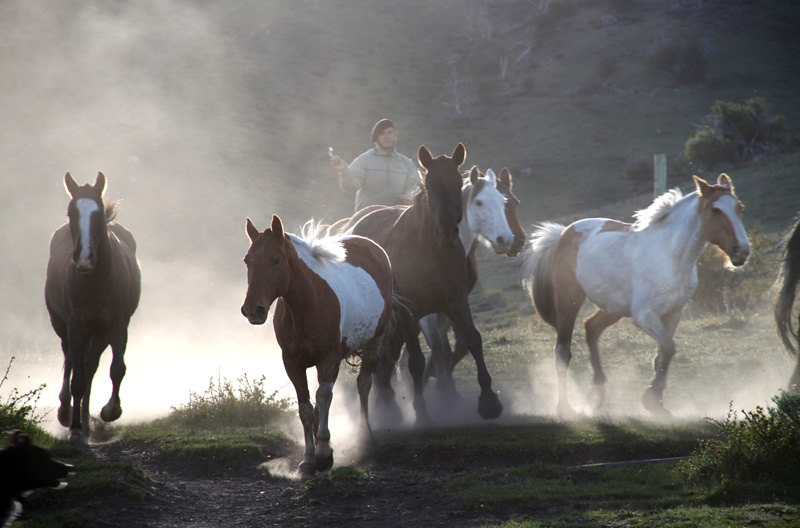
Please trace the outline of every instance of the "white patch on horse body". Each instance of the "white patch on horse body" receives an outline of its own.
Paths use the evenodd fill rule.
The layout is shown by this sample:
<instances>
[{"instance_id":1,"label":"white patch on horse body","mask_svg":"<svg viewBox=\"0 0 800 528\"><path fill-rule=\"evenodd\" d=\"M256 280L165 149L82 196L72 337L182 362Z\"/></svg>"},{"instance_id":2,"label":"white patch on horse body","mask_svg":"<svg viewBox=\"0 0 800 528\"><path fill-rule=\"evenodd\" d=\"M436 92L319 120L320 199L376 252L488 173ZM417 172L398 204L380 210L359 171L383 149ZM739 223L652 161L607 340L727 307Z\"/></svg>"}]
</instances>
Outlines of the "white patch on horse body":
<instances>
[{"instance_id":1,"label":"white patch on horse body","mask_svg":"<svg viewBox=\"0 0 800 528\"><path fill-rule=\"evenodd\" d=\"M684 305L697 286L697 275L694 265L705 244L696 212L697 194L692 193L673 203L669 211L660 210L658 217L639 230L623 231L601 231L607 219L588 219L575 222L574 227L582 236L577 254L576 273L577 278L591 302L611 313L626 316L633 316L640 304L646 304L648 309L662 315ZM684 223L683 227L664 229L671 222Z\"/></svg>"},{"instance_id":2,"label":"white patch on horse body","mask_svg":"<svg viewBox=\"0 0 800 528\"><path fill-rule=\"evenodd\" d=\"M299 257L311 270L326 282L339 300L340 308L340 331L342 338L347 340L348 347L354 351L363 346L374 336L385 305L382 295L373 277L362 268L351 265L347 260L323 260L312 256L309 246L294 235L288 234L292 238ZM330 238L338 240L338 246L348 236ZM327 240L326 244L331 244L336 240Z\"/></svg>"},{"instance_id":3,"label":"white patch on horse body","mask_svg":"<svg viewBox=\"0 0 800 528\"><path fill-rule=\"evenodd\" d=\"M87 198L81 198L76 201L76 208L78 212L79 222L79 229L81 236L81 249L79 259L82 260L88 259L92 251L91 244L91 237L90 232L92 215L100 210L96 202Z\"/></svg>"}]
</instances>

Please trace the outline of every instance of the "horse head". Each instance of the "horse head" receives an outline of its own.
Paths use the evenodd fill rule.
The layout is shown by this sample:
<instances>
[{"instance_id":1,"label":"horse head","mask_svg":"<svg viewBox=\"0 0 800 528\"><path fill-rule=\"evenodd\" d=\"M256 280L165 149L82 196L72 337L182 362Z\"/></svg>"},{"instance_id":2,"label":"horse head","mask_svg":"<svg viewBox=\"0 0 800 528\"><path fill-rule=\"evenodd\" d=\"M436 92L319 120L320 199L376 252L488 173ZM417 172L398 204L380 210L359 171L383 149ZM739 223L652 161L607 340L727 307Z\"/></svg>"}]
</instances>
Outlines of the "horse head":
<instances>
[{"instance_id":1,"label":"horse head","mask_svg":"<svg viewBox=\"0 0 800 528\"><path fill-rule=\"evenodd\" d=\"M428 213L434 225L435 233L441 245L447 247L453 247L458 239L458 226L462 216L461 192L462 180L459 169L466 159L466 150L463 144L459 142L450 157L443 155L433 158L430 152L424 145L419 148L418 155L419 162L427 171L424 177L424 186Z\"/></svg>"},{"instance_id":2,"label":"horse head","mask_svg":"<svg viewBox=\"0 0 800 528\"><path fill-rule=\"evenodd\" d=\"M97 250L106 232L104 228L106 221L103 199L103 195L106 179L102 172L98 172L94 185L87 184L79 186L68 171L65 176L65 186L72 199L68 207L68 216L73 245L72 260L77 270L81 273L89 273L93 271L97 262Z\"/></svg>"},{"instance_id":3,"label":"horse head","mask_svg":"<svg viewBox=\"0 0 800 528\"><path fill-rule=\"evenodd\" d=\"M282 221L276 214L272 218L271 228L260 233L249 217L246 221L246 233L252 242L244 258L247 269L247 278L248 286L245 300L241 308L242 314L254 325L263 324L266 320L269 309L273 302L287 292L290 278L289 257L289 249L291 242L284 232Z\"/></svg>"},{"instance_id":4,"label":"horse head","mask_svg":"<svg viewBox=\"0 0 800 528\"><path fill-rule=\"evenodd\" d=\"M702 232L705 240L717 246L724 251L734 266L741 266L746 262L751 248L741 217L744 207L735 194L732 182L728 175L723 173L719 177L716 185L710 185L704 180L696 176L694 177L699 197L698 210L701 220Z\"/></svg>"},{"instance_id":5,"label":"horse head","mask_svg":"<svg viewBox=\"0 0 800 528\"><path fill-rule=\"evenodd\" d=\"M512 176L508 169L504 167L498 176L496 185L498 190L505 198L505 209L506 219L511 230L514 235L514 240L506 254L507 256L512 257L517 256L522 249L527 239L527 236L522 225L517 216L517 208L520 202L516 196L512 193Z\"/></svg>"},{"instance_id":6,"label":"horse head","mask_svg":"<svg viewBox=\"0 0 800 528\"><path fill-rule=\"evenodd\" d=\"M496 187L496 174L489 168L485 174L480 172L477 166L473 166L469 174L469 184L464 187L467 193L464 197L463 211L470 234L477 233L491 244L494 251L498 254L504 254L509 250L514 236L507 222L504 210L505 206L505 198Z\"/></svg>"}]
</instances>

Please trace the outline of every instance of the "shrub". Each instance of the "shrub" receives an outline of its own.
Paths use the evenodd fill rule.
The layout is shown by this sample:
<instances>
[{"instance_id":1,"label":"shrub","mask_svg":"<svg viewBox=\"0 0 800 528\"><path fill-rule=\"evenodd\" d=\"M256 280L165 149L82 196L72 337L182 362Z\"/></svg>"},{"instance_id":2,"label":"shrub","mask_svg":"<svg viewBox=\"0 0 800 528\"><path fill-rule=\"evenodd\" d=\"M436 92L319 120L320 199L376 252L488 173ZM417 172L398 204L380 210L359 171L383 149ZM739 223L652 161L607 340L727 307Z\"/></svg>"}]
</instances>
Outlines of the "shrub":
<instances>
[{"instance_id":1,"label":"shrub","mask_svg":"<svg viewBox=\"0 0 800 528\"><path fill-rule=\"evenodd\" d=\"M717 100L713 105L700 130L685 143L685 155L693 162L708 170L721 163L733 163L738 164L756 160L767 153L778 150L786 143L789 129L786 123L786 117L782 115L771 115L763 98L758 97L750 99L742 104Z\"/></svg>"},{"instance_id":2,"label":"shrub","mask_svg":"<svg viewBox=\"0 0 800 528\"><path fill-rule=\"evenodd\" d=\"M751 252L746 265L734 271L727 269L727 259L724 253L715 246L707 246L698 260L697 266L698 278L698 286L691 300L691 308L701 312L727 313L733 316L752 311L759 306L770 288L774 277L774 271L768 254L775 249L776 243L773 237L763 232L760 224L756 223L752 229L747 232L751 247Z\"/></svg>"},{"instance_id":3,"label":"shrub","mask_svg":"<svg viewBox=\"0 0 800 528\"><path fill-rule=\"evenodd\" d=\"M42 384L37 388L21 394L17 388L12 389L4 401L0 401L0 429L17 429L30 430L32 426L37 426L44 418L37 414L36 408L42 392L46 385ZM8 376L15 357L12 356L9 362L5 372L0 382L0 390L8 380Z\"/></svg>"},{"instance_id":4,"label":"shrub","mask_svg":"<svg viewBox=\"0 0 800 528\"><path fill-rule=\"evenodd\" d=\"M679 464L678 471L690 480L710 480L722 483L762 483L800 487L800 473L797 469L800 465L800 394L783 392L772 399L776 406L765 409L759 406L752 411L742 411L742 419L738 418L738 413L730 409L726 419L721 421L707 418L717 434L717 438L703 442L695 457Z\"/></svg>"},{"instance_id":5,"label":"shrub","mask_svg":"<svg viewBox=\"0 0 800 528\"><path fill-rule=\"evenodd\" d=\"M705 81L710 67L710 61L703 51L700 43L696 38L683 43L676 42L660 46L651 56L647 65L653 73L659 72L668 74L678 82L682 84L692 84Z\"/></svg>"},{"instance_id":6,"label":"shrub","mask_svg":"<svg viewBox=\"0 0 800 528\"><path fill-rule=\"evenodd\" d=\"M182 425L199 428L236 427L261 426L271 425L286 418L293 405L289 398L278 398L276 391L268 395L264 389L265 377L251 381L245 374L238 378L238 387L225 378L218 379L216 385L212 377L209 381L209 385L202 394L190 392L189 402L179 407L173 407L170 417Z\"/></svg>"}]
</instances>

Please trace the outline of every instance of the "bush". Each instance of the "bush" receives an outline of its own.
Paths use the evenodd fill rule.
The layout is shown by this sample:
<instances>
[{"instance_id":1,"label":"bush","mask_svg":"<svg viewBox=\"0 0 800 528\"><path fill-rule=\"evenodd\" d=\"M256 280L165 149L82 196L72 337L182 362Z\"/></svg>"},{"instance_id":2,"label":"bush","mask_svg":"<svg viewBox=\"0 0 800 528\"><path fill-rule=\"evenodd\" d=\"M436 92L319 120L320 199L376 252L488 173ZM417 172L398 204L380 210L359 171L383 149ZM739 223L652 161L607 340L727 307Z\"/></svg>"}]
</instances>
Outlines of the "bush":
<instances>
[{"instance_id":1,"label":"bush","mask_svg":"<svg viewBox=\"0 0 800 528\"><path fill-rule=\"evenodd\" d=\"M8 396L6 396L5 401L0 401L0 429L16 429L29 430L34 426L38 426L44 418L37 414L36 408L42 392L46 385L42 383L38 388L21 394L17 388L12 389ZM0 382L0 390L7 381L9 373L15 357L12 356L9 362L5 372Z\"/></svg>"},{"instance_id":2,"label":"bush","mask_svg":"<svg viewBox=\"0 0 800 528\"><path fill-rule=\"evenodd\" d=\"M710 60L703 52L700 42L695 38L684 43L672 43L659 47L650 57L648 66L651 71L665 73L669 75L681 84L692 84L702 82L706 80L710 66Z\"/></svg>"},{"instance_id":3,"label":"bush","mask_svg":"<svg viewBox=\"0 0 800 528\"><path fill-rule=\"evenodd\" d=\"M292 401L288 398L279 399L276 391L268 395L264 389L265 377L251 381L245 374L238 378L238 387L225 378L218 379L216 385L211 377L208 388L201 394L191 391L188 403L179 407L173 407L170 418L183 425L196 428L240 427L272 425L286 418L293 406Z\"/></svg>"},{"instance_id":4,"label":"bush","mask_svg":"<svg viewBox=\"0 0 800 528\"><path fill-rule=\"evenodd\" d=\"M685 155L693 162L708 170L721 163L739 164L757 160L766 153L779 150L786 143L789 129L786 123L786 117L782 115L771 116L764 98L757 97L740 104L731 102L717 101L713 105L700 130L685 143Z\"/></svg>"},{"instance_id":5,"label":"bush","mask_svg":"<svg viewBox=\"0 0 800 528\"><path fill-rule=\"evenodd\" d=\"M690 480L709 480L721 483L763 483L800 487L800 394L783 392L772 399L776 406L765 409L759 406L753 411L742 411L742 420L732 408L724 421L706 418L719 437L704 442L694 458L682 462L678 467L678 471Z\"/></svg>"},{"instance_id":6,"label":"bush","mask_svg":"<svg viewBox=\"0 0 800 528\"><path fill-rule=\"evenodd\" d=\"M751 247L751 252L746 265L734 271L727 269L728 261L725 254L716 246L708 245L703 252L697 262L698 286L691 300L691 308L701 312L725 313L733 316L752 311L759 307L769 290L774 279L774 271L769 256L776 246L776 242L771 235L765 234L757 222L752 229L747 232Z\"/></svg>"}]
</instances>

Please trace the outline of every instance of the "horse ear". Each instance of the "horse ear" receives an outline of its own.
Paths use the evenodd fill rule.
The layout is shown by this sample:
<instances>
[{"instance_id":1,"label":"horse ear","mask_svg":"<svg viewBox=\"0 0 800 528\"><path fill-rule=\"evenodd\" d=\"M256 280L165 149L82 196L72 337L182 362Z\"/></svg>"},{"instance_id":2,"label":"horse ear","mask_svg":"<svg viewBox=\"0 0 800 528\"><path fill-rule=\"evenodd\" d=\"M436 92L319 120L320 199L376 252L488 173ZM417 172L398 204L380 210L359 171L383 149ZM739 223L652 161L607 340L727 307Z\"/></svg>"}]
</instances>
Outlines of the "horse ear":
<instances>
[{"instance_id":1,"label":"horse ear","mask_svg":"<svg viewBox=\"0 0 800 528\"><path fill-rule=\"evenodd\" d=\"M496 176L494 172L490 167L486 172L485 174L488 179L489 179L490 183L492 186L496 186L497 177Z\"/></svg>"},{"instance_id":2,"label":"horse ear","mask_svg":"<svg viewBox=\"0 0 800 528\"><path fill-rule=\"evenodd\" d=\"M253 223L251 219L247 216L246 225L246 232L251 241L254 242L260 233Z\"/></svg>"},{"instance_id":3,"label":"horse ear","mask_svg":"<svg viewBox=\"0 0 800 528\"><path fill-rule=\"evenodd\" d=\"M704 180L695 175L694 174L693 178L695 182L697 190L701 195L706 196L711 192L712 187Z\"/></svg>"},{"instance_id":4,"label":"horse ear","mask_svg":"<svg viewBox=\"0 0 800 528\"><path fill-rule=\"evenodd\" d=\"M281 238L284 236L284 230L282 222L279 216L275 214L273 214L271 226L273 233L277 236Z\"/></svg>"},{"instance_id":5,"label":"horse ear","mask_svg":"<svg viewBox=\"0 0 800 528\"><path fill-rule=\"evenodd\" d=\"M499 176L499 181L500 181L506 184L510 187L512 186L512 178L511 174L508 169L505 167L501 170L501 172Z\"/></svg>"},{"instance_id":6,"label":"horse ear","mask_svg":"<svg viewBox=\"0 0 800 528\"><path fill-rule=\"evenodd\" d=\"M469 175L470 179L470 181L473 185L476 183L480 176L480 172L477 166L473 166L470 171Z\"/></svg>"},{"instance_id":7,"label":"horse ear","mask_svg":"<svg viewBox=\"0 0 800 528\"><path fill-rule=\"evenodd\" d=\"M65 185L66 189L70 195L74 195L78 188L78 185L68 171L65 175Z\"/></svg>"},{"instance_id":8,"label":"horse ear","mask_svg":"<svg viewBox=\"0 0 800 528\"><path fill-rule=\"evenodd\" d=\"M454 163L459 167L463 164L466 158L466 149L463 143L459 142L459 143L454 150L451 157Z\"/></svg>"},{"instance_id":9,"label":"horse ear","mask_svg":"<svg viewBox=\"0 0 800 528\"><path fill-rule=\"evenodd\" d=\"M731 192L735 191L733 186L732 181L729 176L725 173L721 173L718 178L717 183L719 185L727 186L731 191Z\"/></svg>"},{"instance_id":10,"label":"horse ear","mask_svg":"<svg viewBox=\"0 0 800 528\"><path fill-rule=\"evenodd\" d=\"M427 169L428 169L432 160L432 156L430 151L423 145L418 149L418 160L421 165Z\"/></svg>"},{"instance_id":11,"label":"horse ear","mask_svg":"<svg viewBox=\"0 0 800 528\"><path fill-rule=\"evenodd\" d=\"M106 182L106 178L102 172L98 172L95 182L93 186L96 191L101 195L103 194Z\"/></svg>"}]
</instances>

